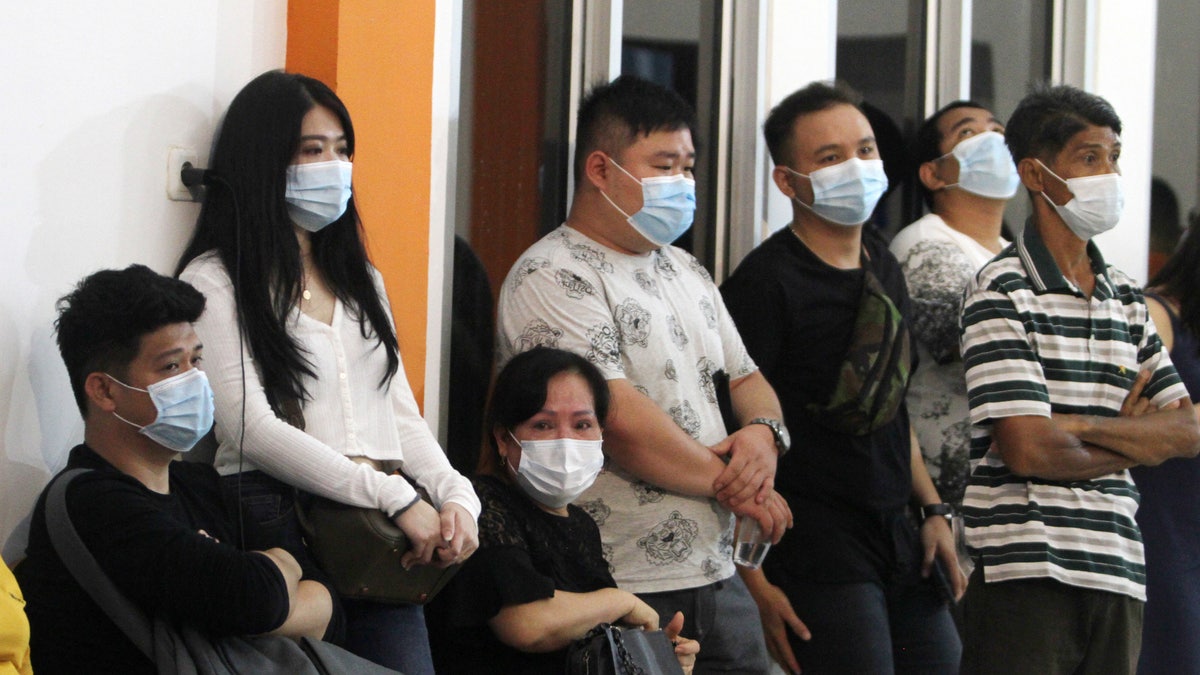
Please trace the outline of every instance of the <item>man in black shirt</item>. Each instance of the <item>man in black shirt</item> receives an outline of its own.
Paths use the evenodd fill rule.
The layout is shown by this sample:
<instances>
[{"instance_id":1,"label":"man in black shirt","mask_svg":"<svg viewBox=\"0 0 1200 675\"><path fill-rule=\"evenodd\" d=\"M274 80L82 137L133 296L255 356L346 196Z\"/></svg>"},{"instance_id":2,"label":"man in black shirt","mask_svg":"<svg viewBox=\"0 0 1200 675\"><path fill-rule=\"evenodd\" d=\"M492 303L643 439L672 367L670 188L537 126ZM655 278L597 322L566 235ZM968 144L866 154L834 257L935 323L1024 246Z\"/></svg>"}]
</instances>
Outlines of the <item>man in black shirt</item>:
<instances>
[{"instance_id":1,"label":"man in black shirt","mask_svg":"<svg viewBox=\"0 0 1200 675\"><path fill-rule=\"evenodd\" d=\"M71 451L67 467L91 469L73 481L66 493L67 511L83 542L118 589L149 614L163 616L217 635L269 633L322 638L331 624L334 603L327 587L305 578L295 558L283 549L247 552L235 548L238 530L222 508L215 471L208 465L175 461L179 453L188 451L212 426L212 395L199 364L203 348L191 326L204 309L204 297L189 285L136 265L121 271L101 271L86 278L58 304L57 339L85 425L85 442ZM44 491L35 508L26 558L17 569L30 620L32 657L39 673L154 673L154 668L69 573L48 538Z\"/></svg>"},{"instance_id":2,"label":"man in black shirt","mask_svg":"<svg viewBox=\"0 0 1200 675\"><path fill-rule=\"evenodd\" d=\"M795 525L757 571L740 570L758 604L771 653L785 669L827 672L957 672L960 644L947 609L929 580L935 558L949 574L950 592L961 596L965 581L957 567L950 527L939 499L911 433L902 398L913 362L906 321L908 298L899 266L875 231L862 227L887 185L872 129L854 95L816 82L784 99L771 113L764 126L778 188L793 201L793 221L750 254L720 290L751 355L777 391L794 441L791 452L780 459L775 485L793 511ZM927 507L919 533L906 512L909 506Z\"/></svg>"}]
</instances>

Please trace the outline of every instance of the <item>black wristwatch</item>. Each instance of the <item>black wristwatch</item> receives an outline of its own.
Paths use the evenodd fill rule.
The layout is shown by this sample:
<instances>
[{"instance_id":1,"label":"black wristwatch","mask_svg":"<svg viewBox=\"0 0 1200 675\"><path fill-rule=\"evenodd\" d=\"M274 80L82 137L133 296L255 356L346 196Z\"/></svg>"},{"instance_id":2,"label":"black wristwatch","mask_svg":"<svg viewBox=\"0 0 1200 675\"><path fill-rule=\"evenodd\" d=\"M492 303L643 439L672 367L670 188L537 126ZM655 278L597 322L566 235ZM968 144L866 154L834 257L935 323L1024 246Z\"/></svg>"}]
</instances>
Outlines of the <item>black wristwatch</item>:
<instances>
[{"instance_id":1,"label":"black wristwatch","mask_svg":"<svg viewBox=\"0 0 1200 675\"><path fill-rule=\"evenodd\" d=\"M767 426L772 432L779 456L783 456L789 449L791 445L790 435L786 427L782 421L765 417L758 417L749 421L746 426L754 424L761 424Z\"/></svg>"},{"instance_id":2,"label":"black wristwatch","mask_svg":"<svg viewBox=\"0 0 1200 675\"><path fill-rule=\"evenodd\" d=\"M951 505L943 503L931 504L920 507L922 519L923 522L931 517L937 516L944 517L949 525L953 517L953 509Z\"/></svg>"}]
</instances>

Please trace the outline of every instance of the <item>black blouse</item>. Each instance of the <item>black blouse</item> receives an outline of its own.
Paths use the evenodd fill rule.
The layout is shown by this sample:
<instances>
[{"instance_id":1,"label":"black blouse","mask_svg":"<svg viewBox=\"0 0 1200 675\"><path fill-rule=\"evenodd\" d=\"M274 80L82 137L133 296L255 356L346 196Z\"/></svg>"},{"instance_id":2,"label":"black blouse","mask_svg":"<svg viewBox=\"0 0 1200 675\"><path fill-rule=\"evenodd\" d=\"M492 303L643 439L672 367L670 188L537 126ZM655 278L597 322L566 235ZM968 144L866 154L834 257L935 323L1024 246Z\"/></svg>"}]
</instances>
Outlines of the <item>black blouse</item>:
<instances>
[{"instance_id":1,"label":"black blouse","mask_svg":"<svg viewBox=\"0 0 1200 675\"><path fill-rule=\"evenodd\" d=\"M505 607L551 598L556 590L581 593L616 586L603 553L599 531L594 521L580 508L569 504L567 517L544 512L517 487L492 476L475 477L474 486L482 505L479 526L480 547L427 610L436 669L440 673L562 673L565 655L563 650L540 654L522 653L496 639L487 622Z\"/></svg>"}]
</instances>

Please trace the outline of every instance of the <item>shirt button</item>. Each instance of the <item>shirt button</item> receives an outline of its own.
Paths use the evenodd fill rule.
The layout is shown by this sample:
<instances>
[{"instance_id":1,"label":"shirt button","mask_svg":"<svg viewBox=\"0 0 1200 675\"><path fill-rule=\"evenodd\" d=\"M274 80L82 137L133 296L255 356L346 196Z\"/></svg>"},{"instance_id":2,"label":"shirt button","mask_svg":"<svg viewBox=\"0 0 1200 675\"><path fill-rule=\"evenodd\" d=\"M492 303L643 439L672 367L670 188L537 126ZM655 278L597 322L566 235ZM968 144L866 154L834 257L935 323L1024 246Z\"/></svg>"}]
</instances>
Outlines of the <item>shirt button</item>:
<instances>
[{"instance_id":1,"label":"shirt button","mask_svg":"<svg viewBox=\"0 0 1200 675\"><path fill-rule=\"evenodd\" d=\"M339 378L342 380L346 380L347 378L347 374L344 372L340 373L339 374Z\"/></svg>"}]
</instances>

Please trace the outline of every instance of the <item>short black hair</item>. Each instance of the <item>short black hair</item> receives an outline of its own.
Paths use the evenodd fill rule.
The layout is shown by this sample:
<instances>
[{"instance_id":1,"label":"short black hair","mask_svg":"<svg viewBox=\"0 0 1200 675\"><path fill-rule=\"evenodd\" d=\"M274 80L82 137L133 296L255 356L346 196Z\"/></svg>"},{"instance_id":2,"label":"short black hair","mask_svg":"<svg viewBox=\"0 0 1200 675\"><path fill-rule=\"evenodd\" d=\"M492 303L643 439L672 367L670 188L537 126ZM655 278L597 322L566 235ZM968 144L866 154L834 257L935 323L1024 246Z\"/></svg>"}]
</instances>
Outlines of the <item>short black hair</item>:
<instances>
[{"instance_id":1,"label":"short black hair","mask_svg":"<svg viewBox=\"0 0 1200 675\"><path fill-rule=\"evenodd\" d=\"M915 136L910 154L913 163L912 168L913 175L918 173L922 164L937 159L943 155L940 149L943 136L938 126L941 118L947 113L953 110L963 108L973 108L988 110L984 105L972 100L956 100L944 106L924 121L919 128ZM914 181L920 191L927 208L933 208L932 193L923 183L918 175L914 175Z\"/></svg>"},{"instance_id":2,"label":"short black hair","mask_svg":"<svg viewBox=\"0 0 1200 675\"><path fill-rule=\"evenodd\" d=\"M486 423L486 434L491 451L481 453L477 473L503 476L494 431L500 429L511 430L539 412L545 403L550 380L559 374L568 373L580 375L587 383L593 398L593 410L600 425L604 426L610 406L610 394L607 381L594 364L576 353L558 349L538 347L514 356L498 374L494 385Z\"/></svg>"},{"instance_id":3,"label":"short black hair","mask_svg":"<svg viewBox=\"0 0 1200 675\"><path fill-rule=\"evenodd\" d=\"M87 414L85 380L91 372L105 372L124 378L129 365L138 354L143 336L169 324L194 322L203 314L205 297L188 283L158 274L145 266L134 264L123 270L102 270L82 279L72 292L57 301L58 316L55 322L58 347L68 372L77 405L85 418Z\"/></svg>"},{"instance_id":4,"label":"short black hair","mask_svg":"<svg viewBox=\"0 0 1200 675\"><path fill-rule=\"evenodd\" d=\"M693 134L693 144L700 145L696 134L696 118L694 109L676 92L635 76L623 75L611 82L594 87L582 100L578 109L576 147L574 161L575 184L579 184L583 177L585 160L594 150L600 150L612 156L617 154L635 142L637 136L645 136L658 131L675 131L686 128Z\"/></svg>"},{"instance_id":5,"label":"short black hair","mask_svg":"<svg viewBox=\"0 0 1200 675\"><path fill-rule=\"evenodd\" d=\"M1051 86L1040 83L1018 105L1006 127L1005 138L1015 163L1029 157L1046 159L1052 157L1062 150L1070 139L1089 125L1111 128L1118 136L1122 130L1121 121L1111 104L1103 98L1068 85Z\"/></svg>"},{"instance_id":6,"label":"short black hair","mask_svg":"<svg viewBox=\"0 0 1200 675\"><path fill-rule=\"evenodd\" d=\"M771 110L763 126L764 135L772 161L777 165L786 166L791 162L792 133L795 122L800 116L821 111L842 104L850 105L862 112L862 98L857 92L841 82L818 82L809 84L788 96Z\"/></svg>"}]
</instances>

